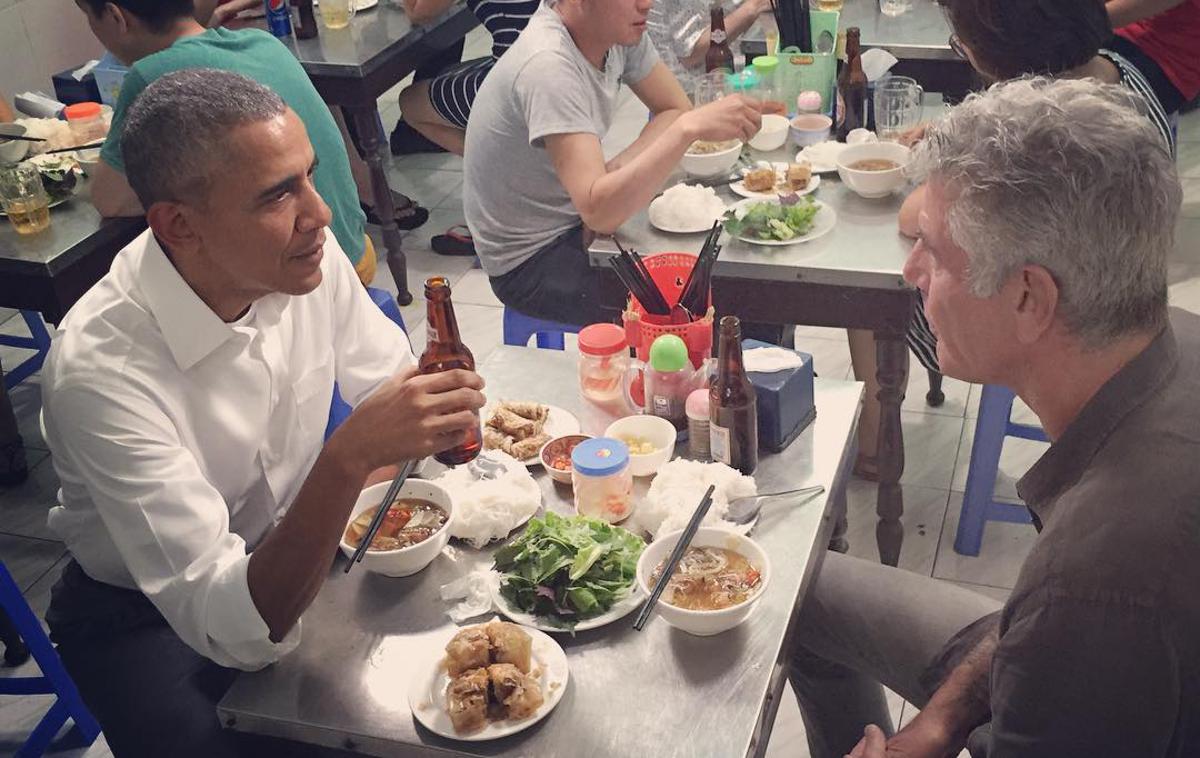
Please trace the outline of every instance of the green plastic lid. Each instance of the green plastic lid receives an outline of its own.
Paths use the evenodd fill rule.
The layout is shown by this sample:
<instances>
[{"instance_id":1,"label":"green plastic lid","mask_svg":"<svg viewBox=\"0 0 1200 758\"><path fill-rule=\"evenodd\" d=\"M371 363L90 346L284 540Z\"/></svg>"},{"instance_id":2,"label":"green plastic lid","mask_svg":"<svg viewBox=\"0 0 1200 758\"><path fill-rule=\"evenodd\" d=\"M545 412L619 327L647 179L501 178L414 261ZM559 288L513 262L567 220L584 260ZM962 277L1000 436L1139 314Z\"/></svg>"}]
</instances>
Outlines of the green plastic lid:
<instances>
[{"instance_id":1,"label":"green plastic lid","mask_svg":"<svg viewBox=\"0 0 1200 758\"><path fill-rule=\"evenodd\" d=\"M765 55L755 57L752 62L755 71L766 73L770 72L777 68L779 60L776 56Z\"/></svg>"},{"instance_id":2,"label":"green plastic lid","mask_svg":"<svg viewBox=\"0 0 1200 758\"><path fill-rule=\"evenodd\" d=\"M651 368L660 372L674 372L683 369L688 363L688 350L682 339L675 335L669 334L664 334L655 339L651 346L649 356L649 363Z\"/></svg>"}]
</instances>

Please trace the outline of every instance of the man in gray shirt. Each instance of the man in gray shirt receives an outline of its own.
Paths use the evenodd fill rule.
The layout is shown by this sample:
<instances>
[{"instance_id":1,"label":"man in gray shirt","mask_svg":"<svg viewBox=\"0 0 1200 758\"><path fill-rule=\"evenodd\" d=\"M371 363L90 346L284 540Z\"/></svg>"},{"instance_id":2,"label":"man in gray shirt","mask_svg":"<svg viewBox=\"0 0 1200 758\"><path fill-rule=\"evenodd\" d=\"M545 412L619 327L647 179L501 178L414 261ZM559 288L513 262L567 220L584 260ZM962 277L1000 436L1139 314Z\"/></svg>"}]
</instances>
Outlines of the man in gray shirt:
<instances>
[{"instance_id":1,"label":"man in gray shirt","mask_svg":"<svg viewBox=\"0 0 1200 758\"><path fill-rule=\"evenodd\" d=\"M645 33L648 4L645 0L560 0L540 6L519 38L497 64L476 97L466 134L463 207L478 255L496 293L503 303L529 315L580 325L604 319L597 298L598 281L589 266L586 251L589 232L611 233L633 214L647 206L693 140L749 139L761 126L757 103L736 95L692 111L684 91L658 57ZM626 83L651 112L651 119L637 140L621 154L606 163L600 141L611 124L620 84Z\"/></svg>"},{"instance_id":2,"label":"man in gray shirt","mask_svg":"<svg viewBox=\"0 0 1200 758\"><path fill-rule=\"evenodd\" d=\"M790 673L805 717L813 757L948 756L967 746L975 758L1166 757L1200 756L1200 393L1200 317L1167 308L1167 258L1182 195L1171 155L1126 89L1089 80L1032 79L998 85L958 106L930 131L914 157L916 178L928 178L929 193L904 277L922 291L944 371L962 379L1011 387L1038 416L1053 445L1017 485L1040 533L1007 602L1001 605L951 584L829 553L800 615ZM880 686L882 682L922 709L915 719L894 735Z\"/></svg>"}]
</instances>

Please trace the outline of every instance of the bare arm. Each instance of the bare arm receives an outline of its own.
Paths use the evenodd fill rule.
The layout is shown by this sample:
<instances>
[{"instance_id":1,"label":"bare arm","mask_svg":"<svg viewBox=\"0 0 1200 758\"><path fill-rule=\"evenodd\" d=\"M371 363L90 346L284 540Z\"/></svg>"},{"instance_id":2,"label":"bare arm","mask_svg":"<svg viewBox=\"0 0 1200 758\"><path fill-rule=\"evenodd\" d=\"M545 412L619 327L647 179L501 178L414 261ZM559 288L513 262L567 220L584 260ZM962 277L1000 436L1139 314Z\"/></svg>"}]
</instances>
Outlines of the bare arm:
<instances>
[{"instance_id":1,"label":"bare arm","mask_svg":"<svg viewBox=\"0 0 1200 758\"><path fill-rule=\"evenodd\" d=\"M443 13L453 4L454 0L403 0L404 8L411 22L416 25L424 25L431 22Z\"/></svg>"},{"instance_id":2,"label":"bare arm","mask_svg":"<svg viewBox=\"0 0 1200 758\"><path fill-rule=\"evenodd\" d=\"M748 30L753 24L759 15L769 7L768 3L758 0L745 0L736 10L725 16L725 29L730 43ZM705 30L688 56L680 61L688 68L694 68L700 66L704 61L710 42L710 30Z\"/></svg>"},{"instance_id":3,"label":"bare arm","mask_svg":"<svg viewBox=\"0 0 1200 758\"><path fill-rule=\"evenodd\" d=\"M92 203L102 217L141 216L145 213L138 198L129 185L124 175L101 160L96 165L91 177L90 188Z\"/></svg>"},{"instance_id":4,"label":"bare arm","mask_svg":"<svg viewBox=\"0 0 1200 758\"><path fill-rule=\"evenodd\" d=\"M606 164L606 170L610 172L618 169L641 154L646 148L666 132L668 127L684 112L691 109L691 102L670 70L660 60L645 78L630 87L631 89L648 108L652 114L652 118L636 140L624 150Z\"/></svg>"},{"instance_id":5,"label":"bare arm","mask_svg":"<svg viewBox=\"0 0 1200 758\"><path fill-rule=\"evenodd\" d=\"M1134 22L1155 16L1180 5L1188 0L1110 0L1106 3L1106 7L1112 27L1116 29Z\"/></svg>"},{"instance_id":6,"label":"bare arm","mask_svg":"<svg viewBox=\"0 0 1200 758\"><path fill-rule=\"evenodd\" d=\"M205 7L212 4L212 0L197 3L197 21L211 28L219 27L227 23L243 11L263 5L259 0L233 0L212 10L211 14L207 19L203 18Z\"/></svg>"}]
</instances>

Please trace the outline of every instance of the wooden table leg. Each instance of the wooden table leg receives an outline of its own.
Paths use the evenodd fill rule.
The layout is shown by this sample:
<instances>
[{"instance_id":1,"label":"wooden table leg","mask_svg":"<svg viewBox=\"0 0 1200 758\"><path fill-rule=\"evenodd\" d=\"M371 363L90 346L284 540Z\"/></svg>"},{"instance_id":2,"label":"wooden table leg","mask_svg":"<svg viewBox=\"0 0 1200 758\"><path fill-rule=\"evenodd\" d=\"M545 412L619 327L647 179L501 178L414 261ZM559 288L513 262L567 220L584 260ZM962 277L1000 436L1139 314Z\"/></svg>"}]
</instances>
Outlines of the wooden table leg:
<instances>
[{"instance_id":1,"label":"wooden table leg","mask_svg":"<svg viewBox=\"0 0 1200 758\"><path fill-rule=\"evenodd\" d=\"M877 499L877 542L881 560L884 564L897 566L903 539L903 528L899 520L903 512L903 499L900 480L904 467L904 451L900 408L904 397L907 372L908 353L903 334L876 332L878 396L880 404L880 423L877 455L879 479Z\"/></svg>"},{"instance_id":2,"label":"wooden table leg","mask_svg":"<svg viewBox=\"0 0 1200 758\"><path fill-rule=\"evenodd\" d=\"M351 115L364 157L370 171L375 213L380 218L387 265L392 274L397 290L397 301L402 306L410 304L413 299L409 289L406 257L402 249L402 237L394 218L395 210L384 166L386 144L380 126L378 110L374 105L367 107L355 107L345 109Z\"/></svg>"}]
</instances>

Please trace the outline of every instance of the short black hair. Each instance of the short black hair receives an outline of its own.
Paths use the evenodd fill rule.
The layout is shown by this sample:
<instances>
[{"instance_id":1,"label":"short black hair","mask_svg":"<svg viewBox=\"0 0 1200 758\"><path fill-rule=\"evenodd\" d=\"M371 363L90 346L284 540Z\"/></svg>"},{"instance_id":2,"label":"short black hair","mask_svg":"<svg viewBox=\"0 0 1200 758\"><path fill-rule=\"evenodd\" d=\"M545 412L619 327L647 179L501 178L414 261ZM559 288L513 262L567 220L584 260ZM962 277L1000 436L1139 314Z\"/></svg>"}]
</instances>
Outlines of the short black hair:
<instances>
[{"instance_id":1,"label":"short black hair","mask_svg":"<svg viewBox=\"0 0 1200 758\"><path fill-rule=\"evenodd\" d=\"M91 9L94 15L100 15L109 3L116 5L135 15L147 25L152 31L161 32L180 19L193 17L195 12L194 0L84 0Z\"/></svg>"},{"instance_id":2,"label":"short black hair","mask_svg":"<svg viewBox=\"0 0 1200 758\"><path fill-rule=\"evenodd\" d=\"M952 29L968 48L985 74L1002 81L1029 74L1056 76L1090 61L1112 36L1112 29L1103 0L938 0L945 10Z\"/></svg>"}]
</instances>

